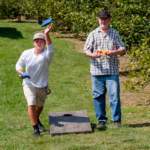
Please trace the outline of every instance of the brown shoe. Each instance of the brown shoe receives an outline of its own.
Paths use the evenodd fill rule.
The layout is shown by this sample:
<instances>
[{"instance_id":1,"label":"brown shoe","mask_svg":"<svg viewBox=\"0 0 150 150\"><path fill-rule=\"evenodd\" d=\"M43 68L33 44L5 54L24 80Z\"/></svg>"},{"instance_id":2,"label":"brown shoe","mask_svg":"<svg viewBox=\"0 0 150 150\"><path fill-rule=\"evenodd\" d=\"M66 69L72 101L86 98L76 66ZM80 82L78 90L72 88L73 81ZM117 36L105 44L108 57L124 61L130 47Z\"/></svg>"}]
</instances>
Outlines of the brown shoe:
<instances>
[{"instance_id":1,"label":"brown shoe","mask_svg":"<svg viewBox=\"0 0 150 150\"><path fill-rule=\"evenodd\" d=\"M116 128L120 128L121 126L121 122L115 121L114 120L114 125Z\"/></svg>"},{"instance_id":2,"label":"brown shoe","mask_svg":"<svg viewBox=\"0 0 150 150\"><path fill-rule=\"evenodd\" d=\"M104 122L99 122L97 125L97 129L100 130L106 130L106 123Z\"/></svg>"}]
</instances>

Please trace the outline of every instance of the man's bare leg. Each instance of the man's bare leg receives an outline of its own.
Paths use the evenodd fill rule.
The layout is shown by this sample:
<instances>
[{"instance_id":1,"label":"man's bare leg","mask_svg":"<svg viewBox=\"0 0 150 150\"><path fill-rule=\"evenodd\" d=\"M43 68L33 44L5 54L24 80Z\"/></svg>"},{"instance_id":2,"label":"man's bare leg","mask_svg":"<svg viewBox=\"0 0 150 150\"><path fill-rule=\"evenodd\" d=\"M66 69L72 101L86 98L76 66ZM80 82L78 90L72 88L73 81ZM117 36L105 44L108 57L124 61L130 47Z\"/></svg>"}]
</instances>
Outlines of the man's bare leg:
<instances>
[{"instance_id":1,"label":"man's bare leg","mask_svg":"<svg viewBox=\"0 0 150 150\"><path fill-rule=\"evenodd\" d=\"M32 106L28 106L28 115L34 130L34 135L36 136L40 135L40 132L38 126L38 116L37 112L36 107L35 105L30 105Z\"/></svg>"}]
</instances>

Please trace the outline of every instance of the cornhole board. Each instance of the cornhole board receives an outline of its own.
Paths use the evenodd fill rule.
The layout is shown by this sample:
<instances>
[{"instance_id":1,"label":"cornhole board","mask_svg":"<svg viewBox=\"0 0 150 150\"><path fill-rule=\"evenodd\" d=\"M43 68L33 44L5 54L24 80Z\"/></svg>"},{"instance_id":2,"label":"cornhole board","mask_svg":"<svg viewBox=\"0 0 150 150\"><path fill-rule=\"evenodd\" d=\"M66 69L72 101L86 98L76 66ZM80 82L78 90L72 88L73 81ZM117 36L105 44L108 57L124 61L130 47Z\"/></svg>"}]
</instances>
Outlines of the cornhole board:
<instances>
[{"instance_id":1,"label":"cornhole board","mask_svg":"<svg viewBox=\"0 0 150 150\"><path fill-rule=\"evenodd\" d=\"M73 133L88 133L92 132L92 130L89 118L88 119L87 112L85 110L81 110L81 111L62 112L53 112L49 114L50 131L50 135L57 135Z\"/></svg>"}]
</instances>

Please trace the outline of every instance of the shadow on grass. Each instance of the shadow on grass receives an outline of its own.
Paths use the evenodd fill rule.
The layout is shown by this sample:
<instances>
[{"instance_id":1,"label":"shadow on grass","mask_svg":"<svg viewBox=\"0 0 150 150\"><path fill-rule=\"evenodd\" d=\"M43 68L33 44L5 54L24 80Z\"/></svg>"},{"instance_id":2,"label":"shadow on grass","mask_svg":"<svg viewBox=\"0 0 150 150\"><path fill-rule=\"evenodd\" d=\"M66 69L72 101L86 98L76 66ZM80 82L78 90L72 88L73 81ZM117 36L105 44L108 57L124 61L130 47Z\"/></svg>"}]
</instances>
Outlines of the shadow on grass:
<instances>
[{"instance_id":1,"label":"shadow on grass","mask_svg":"<svg viewBox=\"0 0 150 150\"><path fill-rule=\"evenodd\" d=\"M18 39L23 38L22 33L15 28L11 27L0 27L0 37L5 37L13 39Z\"/></svg>"},{"instance_id":2,"label":"shadow on grass","mask_svg":"<svg viewBox=\"0 0 150 150\"><path fill-rule=\"evenodd\" d=\"M36 20L23 20L21 21L13 20L9 22L16 23L38 23L38 21Z\"/></svg>"},{"instance_id":3,"label":"shadow on grass","mask_svg":"<svg viewBox=\"0 0 150 150\"><path fill-rule=\"evenodd\" d=\"M144 123L139 123L131 124L127 124L128 127L136 128L143 127L150 127L150 122L146 122Z\"/></svg>"},{"instance_id":4,"label":"shadow on grass","mask_svg":"<svg viewBox=\"0 0 150 150\"><path fill-rule=\"evenodd\" d=\"M121 76L126 76L130 74L128 73L136 73L140 72L141 69L136 69L132 70L122 71L119 72Z\"/></svg>"}]
</instances>

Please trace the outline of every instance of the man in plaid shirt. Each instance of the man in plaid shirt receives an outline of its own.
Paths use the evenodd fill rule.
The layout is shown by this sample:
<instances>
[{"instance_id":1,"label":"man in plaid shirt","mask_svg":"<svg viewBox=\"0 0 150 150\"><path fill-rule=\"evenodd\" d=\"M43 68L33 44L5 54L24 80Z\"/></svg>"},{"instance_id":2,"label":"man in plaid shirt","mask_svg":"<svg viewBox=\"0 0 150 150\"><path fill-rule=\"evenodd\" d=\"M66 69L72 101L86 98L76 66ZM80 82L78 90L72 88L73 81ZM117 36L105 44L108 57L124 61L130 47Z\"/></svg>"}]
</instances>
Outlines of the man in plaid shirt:
<instances>
[{"instance_id":1,"label":"man in plaid shirt","mask_svg":"<svg viewBox=\"0 0 150 150\"><path fill-rule=\"evenodd\" d=\"M112 120L116 126L118 128L121 124L121 114L120 93L119 72L119 66L118 55L124 55L126 51L123 42L122 42L118 32L114 29L110 27L109 27L111 20L111 16L108 10L103 9L103 10L99 12L97 16L99 24L99 26L88 35L84 48L84 50L85 54L89 57L91 62L90 67L92 86L93 98L95 111L98 122L97 128L100 129L106 129L106 123L107 119L106 114L106 91L108 92L111 110L112 112Z\"/></svg>"}]
</instances>

